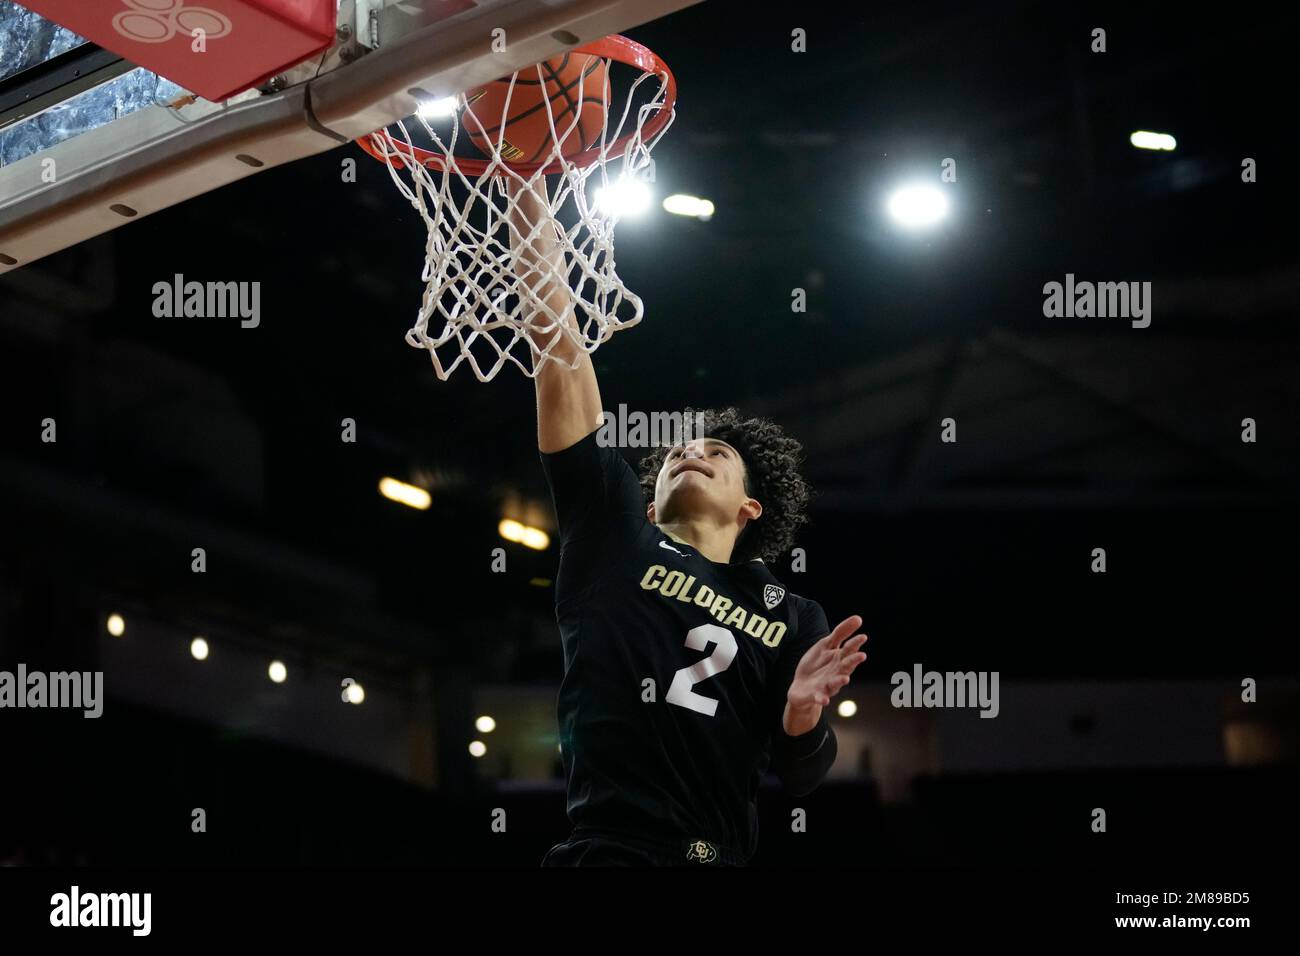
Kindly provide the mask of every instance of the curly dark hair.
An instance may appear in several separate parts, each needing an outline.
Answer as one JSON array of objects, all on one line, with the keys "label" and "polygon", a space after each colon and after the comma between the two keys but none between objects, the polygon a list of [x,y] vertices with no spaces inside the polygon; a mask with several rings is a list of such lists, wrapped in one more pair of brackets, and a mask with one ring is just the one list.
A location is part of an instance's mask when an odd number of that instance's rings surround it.
[{"label": "curly dark hair", "polygon": [[[746,418],[734,407],[701,410],[688,407],[684,410],[683,421],[690,421],[696,426],[692,437],[712,437],[727,442],[739,452],[743,460],[746,494],[760,502],[764,509],[762,517],[745,525],[733,548],[733,562],[760,559],[766,562],[776,560],[791,549],[797,529],[808,521],[807,510],[812,491],[801,475],[802,447],[797,440],[785,434],[779,425],[766,418]],[[657,476],[670,449],[664,445],[640,460],[640,482],[648,500],[653,502]]]}]

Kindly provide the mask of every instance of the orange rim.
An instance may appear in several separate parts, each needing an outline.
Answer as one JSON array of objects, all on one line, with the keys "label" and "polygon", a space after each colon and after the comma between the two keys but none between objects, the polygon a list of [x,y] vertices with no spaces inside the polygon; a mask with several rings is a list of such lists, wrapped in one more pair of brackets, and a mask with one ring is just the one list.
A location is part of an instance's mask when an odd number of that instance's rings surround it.
[{"label": "orange rim", "polygon": [[[645,141],[652,141],[672,118],[676,97],[675,78],[665,62],[649,49],[621,35],[613,35],[575,48],[569,52],[594,55],[639,68],[643,73],[662,74],[665,79],[664,102],[656,114],[639,129],[626,134],[609,145],[604,154],[621,153],[638,134]],[[603,153],[598,146],[563,161],[557,160],[546,165],[497,163],[525,177],[540,170],[545,174],[559,172],[568,164],[585,167],[597,161]],[[425,167],[442,169],[448,165],[446,157],[441,153],[403,143],[396,143],[397,149]],[[488,158],[455,158],[453,165],[462,172],[475,175],[483,174],[493,162]],[[396,157],[386,156],[372,144],[369,136],[354,140],[366,153],[378,160],[400,168],[404,164]]]}]

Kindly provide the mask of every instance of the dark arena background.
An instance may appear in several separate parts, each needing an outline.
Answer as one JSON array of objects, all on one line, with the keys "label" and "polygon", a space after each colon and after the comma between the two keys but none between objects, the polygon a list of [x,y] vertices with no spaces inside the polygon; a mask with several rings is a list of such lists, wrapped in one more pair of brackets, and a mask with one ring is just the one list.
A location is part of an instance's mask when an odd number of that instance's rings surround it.
[{"label": "dark arena background", "polygon": [[[654,204],[617,226],[619,274],[646,302],[645,320],[594,353],[606,409],[645,413],[729,405],[774,419],[803,443],[814,500],[796,550],[771,570],[836,621],[860,613],[869,657],[833,705],[839,758],[815,793],[796,799],[765,778],[756,868],[855,867],[865,880],[930,880],[933,911],[1001,868],[1030,867],[1071,880],[1056,902],[1085,914],[1062,933],[1157,911],[1117,902],[1117,893],[1253,892],[1250,901],[1164,907],[1159,915],[1253,917],[1276,870],[1295,871],[1300,682],[1295,631],[1300,455],[1300,278],[1292,156],[1294,57],[1285,18],[1251,8],[1200,16],[1168,5],[808,4],[789,10],[711,0],[624,31],[671,63],[680,90],[676,121],[655,152]],[[102,716],[66,709],[0,708],[0,856],[9,886],[54,871],[109,888],[121,868],[212,870],[265,883],[265,867],[328,868],[336,885],[369,881],[361,866],[425,887],[456,881],[429,869],[532,869],[569,832],[555,711],[563,661],[553,605],[559,542],[537,451],[534,384],[511,368],[486,385],[459,373],[445,383],[403,338],[420,304],[424,227],[380,165],[345,145],[229,184],[4,274],[0,287],[0,671],[103,672]],[[259,282],[261,321],[154,317],[154,283],[186,280]],[[1046,284],[1149,282],[1149,320],[1045,314]],[[997,708],[899,706],[895,675],[922,672],[996,674]],[[947,198],[946,218],[909,230],[890,216],[893,191],[920,181]],[[670,216],[659,203],[675,192],[711,199],[711,219]],[[428,492],[423,511],[381,495],[386,477]],[[547,532],[540,551],[503,538],[505,518]],[[1173,150],[1137,148],[1137,130],[1173,136]],[[996,919],[1020,913],[1009,892],[984,901]],[[545,870],[514,878],[545,894]]]}]

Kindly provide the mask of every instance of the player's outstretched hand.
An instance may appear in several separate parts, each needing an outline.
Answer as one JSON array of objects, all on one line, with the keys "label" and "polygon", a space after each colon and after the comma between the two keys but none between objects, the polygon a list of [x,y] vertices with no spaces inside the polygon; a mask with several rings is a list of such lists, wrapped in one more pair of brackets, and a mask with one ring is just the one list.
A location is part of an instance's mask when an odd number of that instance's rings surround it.
[{"label": "player's outstretched hand", "polygon": [[854,615],[845,619],[827,636],[813,644],[801,658],[787,694],[787,706],[783,720],[784,728],[789,735],[796,736],[809,731],[820,720],[820,712],[843,687],[848,684],[852,673],[868,656],[860,650],[867,639],[867,635],[854,633],[863,623],[861,617]]}]

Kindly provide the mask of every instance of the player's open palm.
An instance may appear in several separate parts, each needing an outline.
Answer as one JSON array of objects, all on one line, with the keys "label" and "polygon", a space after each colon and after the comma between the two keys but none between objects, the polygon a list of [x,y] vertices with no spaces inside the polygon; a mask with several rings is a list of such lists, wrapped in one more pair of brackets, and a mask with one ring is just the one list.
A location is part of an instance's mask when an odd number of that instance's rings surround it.
[{"label": "player's open palm", "polygon": [[827,706],[832,698],[849,682],[852,671],[868,657],[860,649],[867,640],[867,634],[853,634],[862,625],[862,618],[855,615],[845,619],[829,635],[813,644],[801,658],[787,695],[788,705],[798,710]]}]

